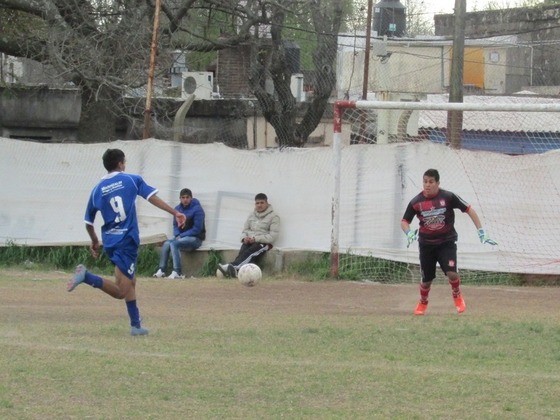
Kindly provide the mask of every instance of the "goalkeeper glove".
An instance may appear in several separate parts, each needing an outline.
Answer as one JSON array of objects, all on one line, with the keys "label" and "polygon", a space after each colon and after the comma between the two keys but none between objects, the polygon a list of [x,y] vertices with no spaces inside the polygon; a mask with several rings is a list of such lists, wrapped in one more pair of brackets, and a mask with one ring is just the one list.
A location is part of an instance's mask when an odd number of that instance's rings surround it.
[{"label": "goalkeeper glove", "polygon": [[493,240],[487,236],[485,231],[483,228],[479,228],[481,229],[478,229],[478,235],[481,242],[482,243],[484,244],[497,245],[497,242]]},{"label": "goalkeeper glove", "polygon": [[415,241],[413,240],[417,240],[418,236],[418,231],[417,229],[415,230],[410,230],[406,233],[407,237],[407,248]]}]

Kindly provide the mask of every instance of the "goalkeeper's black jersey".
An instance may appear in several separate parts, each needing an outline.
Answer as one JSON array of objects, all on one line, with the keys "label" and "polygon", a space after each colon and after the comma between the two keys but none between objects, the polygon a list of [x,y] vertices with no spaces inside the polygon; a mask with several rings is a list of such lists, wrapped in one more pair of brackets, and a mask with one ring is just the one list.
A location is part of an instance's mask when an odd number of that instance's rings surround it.
[{"label": "goalkeeper's black jersey", "polygon": [[410,224],[416,215],[420,223],[418,242],[422,244],[439,244],[449,241],[457,241],[458,236],[454,227],[455,217],[454,209],[458,209],[465,213],[471,206],[455,194],[446,190],[440,189],[435,196],[428,198],[421,192],[411,200],[402,218]]}]

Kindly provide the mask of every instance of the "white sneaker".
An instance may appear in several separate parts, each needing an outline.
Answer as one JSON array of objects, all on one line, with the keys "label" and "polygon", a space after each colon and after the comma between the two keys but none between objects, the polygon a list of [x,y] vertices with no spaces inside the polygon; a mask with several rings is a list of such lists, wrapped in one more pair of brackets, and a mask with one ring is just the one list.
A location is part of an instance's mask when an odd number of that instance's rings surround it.
[{"label": "white sneaker", "polygon": [[237,276],[237,272],[235,268],[232,264],[218,264],[218,268],[226,278],[236,278]]},{"label": "white sneaker", "polygon": [[218,264],[217,268],[224,276],[225,278],[227,275],[227,268],[228,264]]},{"label": "white sneaker", "polygon": [[153,273],[153,277],[160,278],[164,277],[165,275],[165,274],[161,269],[157,269],[159,270],[154,274]]},{"label": "white sneaker", "polygon": [[182,274],[178,274],[176,271],[172,271],[172,273],[167,277],[170,279],[183,279],[186,277]]}]

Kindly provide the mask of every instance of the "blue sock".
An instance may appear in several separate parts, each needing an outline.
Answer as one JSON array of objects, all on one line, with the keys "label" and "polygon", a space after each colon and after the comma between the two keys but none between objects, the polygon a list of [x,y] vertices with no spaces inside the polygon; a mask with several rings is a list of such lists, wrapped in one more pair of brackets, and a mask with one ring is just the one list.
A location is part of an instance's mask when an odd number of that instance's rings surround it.
[{"label": "blue sock", "polygon": [[126,304],[132,327],[140,328],[141,324],[140,320],[140,316],[136,300],[132,300],[134,301],[127,301]]},{"label": "blue sock", "polygon": [[103,284],[103,280],[101,277],[91,273],[88,271],[86,271],[84,283],[85,283],[95,288],[102,288]]}]

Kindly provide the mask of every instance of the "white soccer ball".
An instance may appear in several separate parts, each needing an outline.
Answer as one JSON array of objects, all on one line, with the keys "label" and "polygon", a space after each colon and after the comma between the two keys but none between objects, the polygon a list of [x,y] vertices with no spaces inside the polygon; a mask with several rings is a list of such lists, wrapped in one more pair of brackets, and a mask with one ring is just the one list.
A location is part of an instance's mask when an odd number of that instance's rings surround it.
[{"label": "white soccer ball", "polygon": [[219,278],[223,278],[224,276],[224,275],[219,268],[218,270],[217,268],[216,273],[216,277]]},{"label": "white soccer ball", "polygon": [[239,269],[238,274],[238,279],[242,285],[250,287],[256,285],[262,278],[262,272],[258,265],[251,263],[244,265]]}]

